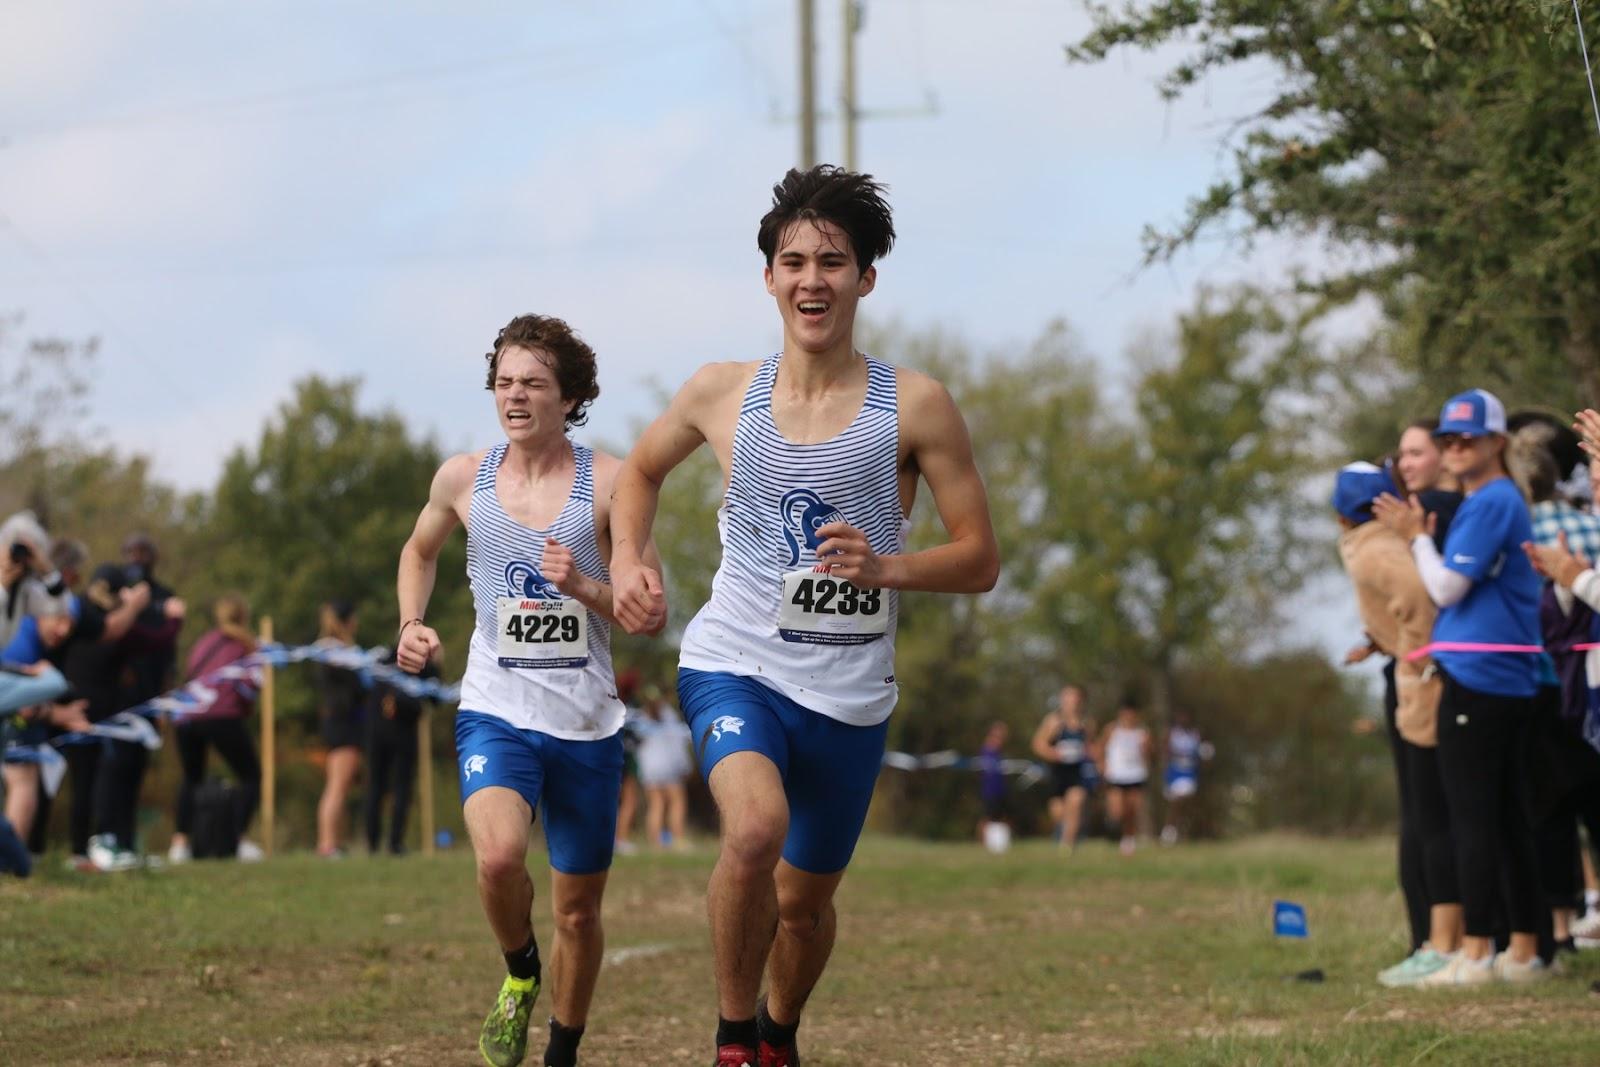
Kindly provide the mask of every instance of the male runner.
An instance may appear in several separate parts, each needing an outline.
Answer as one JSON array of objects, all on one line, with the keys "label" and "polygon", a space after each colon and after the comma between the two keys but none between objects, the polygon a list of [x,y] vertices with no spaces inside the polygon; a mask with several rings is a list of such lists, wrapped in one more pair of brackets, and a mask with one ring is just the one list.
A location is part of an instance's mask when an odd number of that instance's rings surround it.
[{"label": "male runner", "polygon": [[[442,465],[400,561],[397,586],[401,623],[397,662],[416,673],[441,649],[437,633],[423,621],[441,550],[458,521],[467,528],[467,568],[477,613],[455,726],[465,821],[474,848],[480,899],[510,971],[479,1036],[481,1053],[495,1067],[520,1064],[525,1052],[530,1011],[540,987],[541,967],[530,916],[534,890],[525,864],[534,812],[542,809],[550,858],[554,938],[549,967],[553,1004],[546,1067],[573,1067],[602,957],[601,900],[612,855],[623,756],[620,731],[625,711],[616,694],[609,644],[612,598],[606,562],[609,555],[608,506],[620,461],[569,441],[566,430],[586,421],[585,409],[598,394],[594,352],[559,319],[529,314],[510,321],[487,356],[489,383],[506,443],[482,452],[454,456]],[[646,543],[642,555],[654,562],[654,549]]]},{"label": "male runner", "polygon": [[[632,633],[662,626],[666,607],[660,576],[643,555],[664,477],[702,443],[709,443],[726,473],[726,496],[719,523],[723,554],[710,601],[687,628],[682,645],[679,696],[722,820],[722,846],[708,892],[719,1004],[717,1065],[777,1067],[798,1063],[794,1037],[805,1002],[826,964],[835,933],[834,896],[862,828],[884,749],[888,718],[897,698],[893,657],[899,589],[981,593],[997,581],[999,555],[965,423],[945,388],[927,376],[865,357],[852,344],[857,302],[875,287],[875,261],[889,251],[895,234],[882,186],[863,175],[823,166],[786,174],[757,233],[768,287],[783,323],[783,352],[760,362],[710,364],[697,371],[638,443],[618,475],[612,513],[617,619]],[[906,554],[906,532],[919,477],[927,482],[950,540],[932,549]],[[758,1007],[758,991],[770,956],[768,993]]]}]

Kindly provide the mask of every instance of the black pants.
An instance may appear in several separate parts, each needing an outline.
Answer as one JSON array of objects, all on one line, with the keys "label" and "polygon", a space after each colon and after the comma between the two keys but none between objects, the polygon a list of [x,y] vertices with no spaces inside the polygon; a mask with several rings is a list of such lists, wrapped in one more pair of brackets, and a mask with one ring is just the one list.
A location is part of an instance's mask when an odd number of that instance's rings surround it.
[{"label": "black pants", "polygon": [[1438,764],[1450,810],[1467,936],[1494,937],[1499,888],[1511,932],[1539,934],[1550,926],[1528,814],[1524,779],[1525,749],[1532,720],[1532,700],[1484,693],[1465,687],[1446,674],[1439,716]]},{"label": "black pants", "polygon": [[177,800],[175,828],[178,833],[190,834],[193,823],[196,790],[204,780],[208,749],[214,748],[235,774],[242,794],[237,830],[242,836],[254,815],[260,796],[261,770],[251,732],[243,719],[232,718],[210,720],[202,719],[180,725],[176,731],[177,746],[183,774]]},{"label": "black pants", "polygon": [[149,760],[149,750],[136,741],[108,740],[99,775],[96,820],[97,833],[114,836],[119,847],[130,850],[135,844],[137,815],[141,791]]},{"label": "black pants", "polygon": [[98,738],[84,743],[68,744],[63,747],[62,753],[67,762],[71,780],[71,802],[69,814],[69,839],[72,856],[83,856],[87,854],[88,840],[94,830],[94,820],[96,809],[97,786],[105,743]]},{"label": "black pants", "polygon": [[416,723],[376,716],[369,732],[366,757],[368,776],[364,807],[366,833],[369,851],[377,852],[382,834],[382,808],[385,797],[392,792],[393,798],[388,847],[391,852],[402,852],[407,817],[417,771],[418,739]]},{"label": "black pants", "polygon": [[1395,764],[1399,811],[1399,883],[1402,890],[1410,930],[1412,951],[1417,950],[1428,937],[1430,926],[1430,901],[1424,876],[1423,839],[1412,813],[1411,778],[1407,749],[1412,748],[1399,734],[1396,723],[1397,696],[1393,660],[1384,669],[1385,688],[1384,709],[1388,735]]},{"label": "black pants", "polygon": [[1552,908],[1582,908],[1582,887],[1578,829],[1580,820],[1589,827],[1593,843],[1595,832],[1600,829],[1600,753],[1583,740],[1578,723],[1562,718],[1560,700],[1549,700],[1538,709],[1528,773],[1535,793],[1534,814],[1542,883]]}]

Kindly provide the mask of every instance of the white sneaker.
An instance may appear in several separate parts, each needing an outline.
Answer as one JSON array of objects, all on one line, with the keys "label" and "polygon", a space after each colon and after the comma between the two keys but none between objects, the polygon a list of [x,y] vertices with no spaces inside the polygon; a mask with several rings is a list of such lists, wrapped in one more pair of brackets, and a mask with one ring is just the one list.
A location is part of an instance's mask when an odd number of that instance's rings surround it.
[{"label": "white sneaker", "polygon": [[1168,825],[1163,828],[1160,835],[1160,839],[1163,845],[1168,846],[1175,845],[1179,839],[1179,832],[1175,825]]},{"label": "white sneaker", "polygon": [[1493,960],[1492,969],[1498,980],[1510,983],[1523,984],[1543,980],[1549,976],[1549,970],[1543,960],[1536,955],[1524,962],[1516,962],[1507,951],[1497,954]]},{"label": "white sneaker", "polygon": [[1570,930],[1571,935],[1577,948],[1582,949],[1591,949],[1600,948],[1600,912],[1592,909],[1588,915],[1572,924]]},{"label": "white sneaker", "polygon": [[1121,839],[1119,848],[1122,856],[1132,856],[1135,852],[1137,845],[1136,838],[1130,836],[1126,836]]},{"label": "white sneaker", "polygon": [[1452,956],[1449,963],[1416,983],[1420,988],[1481,986],[1491,984],[1496,980],[1493,956],[1487,956],[1480,960],[1473,960],[1458,952]]},{"label": "white sneaker", "polygon": [[1447,965],[1452,957],[1434,950],[1425,944],[1405,960],[1379,973],[1378,978],[1379,984],[1389,988],[1395,988],[1420,984],[1422,980]]},{"label": "white sneaker", "polygon": [[246,838],[241,838],[236,850],[236,858],[239,862],[250,863],[260,862],[265,859],[265,852],[258,844]]},{"label": "white sneaker", "polygon": [[167,856],[168,862],[175,865],[190,862],[192,858],[192,848],[185,842],[175,841],[170,844]]},{"label": "white sneaker", "polygon": [[135,852],[117,847],[115,838],[110,835],[97,835],[90,838],[87,855],[90,862],[99,870],[103,872],[129,870],[142,865],[140,858]]}]

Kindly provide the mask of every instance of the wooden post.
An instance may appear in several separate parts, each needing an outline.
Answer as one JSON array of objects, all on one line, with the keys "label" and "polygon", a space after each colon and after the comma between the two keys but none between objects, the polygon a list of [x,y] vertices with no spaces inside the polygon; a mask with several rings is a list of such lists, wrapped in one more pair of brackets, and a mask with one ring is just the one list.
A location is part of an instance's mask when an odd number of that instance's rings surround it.
[{"label": "wooden post", "polygon": [[418,773],[420,777],[419,787],[420,827],[422,837],[421,850],[424,856],[432,856],[435,852],[435,841],[432,742],[431,731],[431,708],[425,704],[418,722],[419,745]]},{"label": "wooden post", "polygon": [[[260,814],[261,842],[265,854],[270,857],[274,850],[275,780],[275,689],[274,668],[268,663],[263,669],[261,693],[261,731],[262,785]],[[271,617],[263,617],[260,626],[260,639],[263,646],[273,641],[273,625]]]}]

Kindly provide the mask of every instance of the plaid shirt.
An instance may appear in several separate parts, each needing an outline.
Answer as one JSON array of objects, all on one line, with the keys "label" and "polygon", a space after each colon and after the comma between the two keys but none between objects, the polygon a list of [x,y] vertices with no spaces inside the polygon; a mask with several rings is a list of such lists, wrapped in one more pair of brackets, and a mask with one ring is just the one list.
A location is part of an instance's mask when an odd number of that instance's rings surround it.
[{"label": "plaid shirt", "polygon": [[1536,544],[1552,546],[1558,544],[1558,533],[1565,531],[1570,549],[1591,562],[1600,561],[1600,516],[1582,511],[1566,503],[1552,500],[1534,504],[1532,510],[1532,539]]}]

